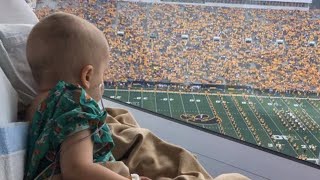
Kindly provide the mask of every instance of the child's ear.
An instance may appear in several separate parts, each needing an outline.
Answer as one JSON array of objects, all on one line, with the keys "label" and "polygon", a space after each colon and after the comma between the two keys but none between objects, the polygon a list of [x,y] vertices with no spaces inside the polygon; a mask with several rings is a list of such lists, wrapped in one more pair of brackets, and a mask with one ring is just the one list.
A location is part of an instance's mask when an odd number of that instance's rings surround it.
[{"label": "child's ear", "polygon": [[80,77],[82,86],[85,89],[89,89],[90,87],[90,83],[93,76],[93,66],[91,65],[86,65],[86,66],[82,68]]}]

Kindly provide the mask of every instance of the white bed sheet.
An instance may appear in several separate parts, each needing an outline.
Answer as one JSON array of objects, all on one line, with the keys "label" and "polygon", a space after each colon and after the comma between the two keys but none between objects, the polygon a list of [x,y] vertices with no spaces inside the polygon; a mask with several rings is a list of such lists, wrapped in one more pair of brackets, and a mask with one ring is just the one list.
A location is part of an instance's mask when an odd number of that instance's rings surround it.
[{"label": "white bed sheet", "polygon": [[0,24],[35,24],[39,21],[38,19],[31,8],[25,1],[26,0],[0,0]]}]

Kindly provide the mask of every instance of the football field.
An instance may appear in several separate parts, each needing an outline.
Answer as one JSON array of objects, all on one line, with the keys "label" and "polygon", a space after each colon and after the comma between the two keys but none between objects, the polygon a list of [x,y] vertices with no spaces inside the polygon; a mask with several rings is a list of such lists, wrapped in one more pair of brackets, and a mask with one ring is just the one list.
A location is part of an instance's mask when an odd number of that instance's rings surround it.
[{"label": "football field", "polygon": [[146,90],[114,89],[105,89],[104,96],[143,108],[178,120],[185,121],[189,123],[245,141],[298,158],[314,162],[318,158],[320,141],[320,100],[317,98],[274,96],[267,95],[259,96],[250,94],[229,93],[225,94],[221,93],[204,93],[182,92]]}]

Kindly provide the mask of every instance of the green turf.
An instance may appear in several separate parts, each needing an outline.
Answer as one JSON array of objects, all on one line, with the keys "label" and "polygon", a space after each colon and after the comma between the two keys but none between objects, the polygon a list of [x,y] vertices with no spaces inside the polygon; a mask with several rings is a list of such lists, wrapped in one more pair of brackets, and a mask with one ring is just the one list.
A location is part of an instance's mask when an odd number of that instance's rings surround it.
[{"label": "green turf", "polygon": [[[244,141],[255,144],[295,157],[303,154],[309,159],[313,159],[318,158],[320,141],[320,128],[310,129],[307,125],[305,130],[293,128],[295,126],[283,123],[280,117],[282,112],[287,117],[289,112],[300,119],[300,123],[306,124],[315,123],[320,127],[320,102],[319,98],[307,99],[305,96],[301,98],[291,96],[285,97],[280,95],[274,96],[265,95],[261,96],[249,95],[244,95],[240,93],[231,93],[219,95],[215,93],[187,93],[147,90],[135,89],[130,90],[126,89],[111,89],[105,89],[105,96],[138,106],[154,112],[199,126],[217,132],[239,139],[242,137]],[[193,117],[200,114],[204,114],[212,118],[221,118],[221,123],[216,123],[206,124],[205,120],[200,122],[198,121],[181,119],[181,115],[187,114]],[[311,148],[313,145],[317,146],[315,151]],[[227,116],[228,112],[230,112],[231,116]],[[234,118],[234,123],[231,122]],[[225,104],[226,108],[222,105]]]}]

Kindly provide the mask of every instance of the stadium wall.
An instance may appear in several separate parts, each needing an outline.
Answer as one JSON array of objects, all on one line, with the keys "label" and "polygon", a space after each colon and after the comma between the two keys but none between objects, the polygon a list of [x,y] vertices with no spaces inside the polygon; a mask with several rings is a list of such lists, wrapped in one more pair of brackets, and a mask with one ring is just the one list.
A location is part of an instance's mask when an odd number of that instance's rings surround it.
[{"label": "stadium wall", "polygon": [[205,5],[209,6],[222,7],[239,8],[256,9],[265,9],[282,10],[294,10],[307,11],[311,8],[309,6],[305,7],[287,6],[282,6],[264,5],[260,5],[242,4],[235,4],[217,3],[206,3]]},{"label": "stadium wall", "polygon": [[276,2],[290,2],[295,3],[293,2],[298,3],[310,3],[308,4],[312,3],[312,0],[254,0],[257,1],[266,1],[273,2],[271,1]]},{"label": "stadium wall", "polygon": [[308,11],[312,2],[312,0],[248,0],[243,0],[243,2],[239,3],[234,3],[234,1],[228,0],[193,0],[195,1],[189,0],[124,0],[122,1],[135,2],[160,3],[175,4],[185,4],[202,5],[207,6],[224,7],[239,8],[260,9],[265,9],[286,10],[297,10]]}]

